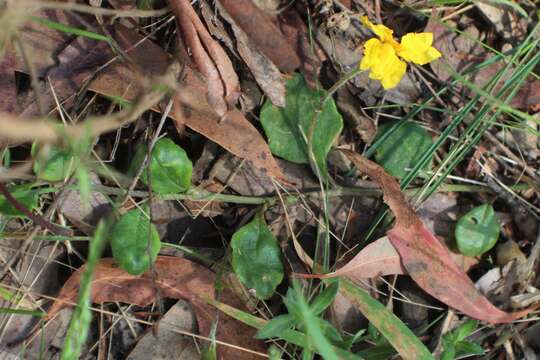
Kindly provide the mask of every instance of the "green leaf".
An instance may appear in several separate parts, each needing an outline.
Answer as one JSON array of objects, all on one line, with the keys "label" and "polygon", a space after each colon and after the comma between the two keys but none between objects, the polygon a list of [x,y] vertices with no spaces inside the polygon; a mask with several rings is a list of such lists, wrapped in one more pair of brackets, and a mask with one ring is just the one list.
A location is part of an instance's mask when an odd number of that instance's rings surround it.
[{"label": "green leaf", "polygon": [[441,355],[440,360],[454,360],[456,356],[455,357],[456,353],[454,344],[447,348],[446,347],[443,353]]},{"label": "green leaf", "polygon": [[232,265],[234,271],[245,286],[256,291],[256,296],[261,299],[268,299],[274,292],[276,287],[283,280],[284,272],[280,256],[280,248],[277,240],[268,228],[263,218],[262,213],[259,213],[252,221],[241,228],[234,233],[231,243],[232,251]]},{"label": "green leaf", "polygon": [[455,352],[457,357],[476,355],[483,355],[485,352],[483,348],[478,344],[470,341],[464,340],[459,342],[458,342],[455,347]]},{"label": "green leaf", "polygon": [[433,360],[435,359],[425,346],[403,322],[383,305],[373,298],[366,292],[358,287],[348,279],[340,278],[340,288],[346,296],[378,330],[390,343],[404,359]]},{"label": "green leaf", "polygon": [[263,328],[259,330],[255,336],[255,338],[260,339],[266,339],[274,337],[278,337],[282,335],[282,332],[291,328],[295,323],[295,317],[289,313],[284,315],[280,315],[275,317],[268,322]]},{"label": "green leaf", "polygon": [[455,231],[455,237],[459,251],[464,255],[472,257],[479,256],[490,250],[496,243],[498,239],[500,231],[500,226],[492,206],[489,204],[483,204],[473,209],[464,215],[458,220]]},{"label": "green leaf", "polygon": [[[39,198],[39,192],[32,190],[30,184],[23,184],[21,185],[13,186],[9,186],[7,189],[13,197],[17,200],[26,208],[30,211],[37,207]],[[20,216],[25,216],[20,211],[14,208],[11,204],[4,196],[0,194],[0,213],[9,216],[19,217]]]},{"label": "green leaf", "polygon": [[[190,188],[191,184],[192,170],[193,166],[185,151],[171,140],[167,138],[163,138],[157,141],[153,149],[149,165],[144,171],[141,177],[142,182],[147,186],[151,186],[152,190],[160,194],[173,194],[184,193]],[[142,146],[137,152],[135,157],[133,163],[136,168],[141,166],[147,151],[145,146]]]},{"label": "green leaf", "polygon": [[335,360],[339,359],[339,355],[335,351],[329,340],[326,336],[325,331],[331,329],[323,329],[322,326],[324,326],[323,320],[316,316],[310,309],[303,295],[301,287],[298,281],[293,280],[293,289],[294,289],[297,301],[297,306],[300,312],[300,316],[299,319],[305,330],[308,337],[317,351],[317,352],[321,354],[323,359],[331,360]]},{"label": "green leaf", "polygon": [[63,350],[62,349],[61,360],[75,360],[80,358],[83,346],[86,341],[90,324],[92,319],[92,315],[90,309],[91,286],[93,273],[107,240],[107,231],[109,227],[106,221],[101,220],[98,224],[93,237],[90,246],[85,270],[81,277],[78,295],[78,301],[66,333]]},{"label": "green leaf", "polygon": [[261,110],[260,119],[269,143],[270,148],[273,154],[295,163],[310,164],[309,150],[311,152],[322,177],[327,177],[327,170],[326,157],[332,145],[343,128],[343,121],[332,98],[327,99],[323,105],[321,111],[316,116],[316,111],[321,108],[321,102],[326,95],[325,91],[310,89],[300,74],[296,74],[293,78],[288,81],[286,87],[286,106],[282,108],[276,107],[268,99]]},{"label": "green leaf", "polygon": [[321,314],[333,301],[338,292],[339,286],[339,281],[333,281],[319,294],[317,296],[310,306],[313,312],[317,315]]},{"label": "green leaf", "polygon": [[478,322],[477,320],[469,319],[459,326],[459,327],[452,331],[452,332],[456,334],[456,337],[455,337],[457,341],[461,341],[463,340],[473,332],[477,328]]},{"label": "green leaf", "polygon": [[[241,310],[235,308],[223,303],[221,303],[210,298],[205,298],[206,301],[231,317],[257,329],[262,329],[268,321],[254,316]],[[285,330],[280,337],[288,343],[296,345],[311,351],[315,350],[315,346],[308,338],[305,334],[295,330]],[[360,360],[363,358],[347,351],[334,346],[332,346],[333,350],[339,355],[340,359],[349,360],[347,359],[356,360]]]},{"label": "green leaf", "polygon": [[278,347],[273,344],[271,344],[268,349],[268,358],[271,360],[281,360],[282,358],[282,352]]},{"label": "green leaf", "polygon": [[161,244],[158,232],[154,224],[151,223],[149,218],[145,215],[141,209],[136,208],[123,215],[115,225],[112,231],[111,245],[113,256],[121,268],[133,275],[138,275],[146,271],[155,260],[160,249]]},{"label": "green leaf", "polygon": [[73,164],[73,157],[71,152],[51,145],[46,145],[40,148],[35,142],[32,146],[31,154],[34,158],[33,170],[37,177],[43,180],[51,182],[56,182],[63,181],[72,171],[74,167]]},{"label": "green leaf", "polygon": [[[389,173],[395,177],[402,178],[407,175],[407,168],[413,168],[420,159],[425,151],[427,151],[432,144],[432,139],[426,130],[418,124],[411,122],[405,122],[396,129],[390,130],[400,121],[391,121],[381,124],[379,127],[376,140],[387,132],[392,131],[389,135],[379,147],[375,153],[375,160]],[[430,165],[425,167],[430,168]]]}]

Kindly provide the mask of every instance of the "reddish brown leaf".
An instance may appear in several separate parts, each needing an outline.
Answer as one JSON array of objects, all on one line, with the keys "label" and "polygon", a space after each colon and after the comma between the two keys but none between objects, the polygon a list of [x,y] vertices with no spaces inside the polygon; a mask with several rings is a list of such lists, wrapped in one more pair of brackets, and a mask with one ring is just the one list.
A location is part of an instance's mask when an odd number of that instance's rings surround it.
[{"label": "reddish brown leaf", "polygon": [[500,323],[509,322],[527,314],[534,309],[511,313],[507,313],[498,309],[477,290],[472,282],[451,258],[449,250],[428,230],[407,202],[396,180],[384,171],[382,167],[352,151],[342,150],[359,170],[367,174],[380,185],[383,191],[385,201],[395,215],[396,225],[387,233],[388,237],[396,249],[406,270],[416,283],[427,292],[441,301],[471,317],[491,323]]},{"label": "reddish brown leaf", "polygon": [[[329,278],[341,276],[345,276],[354,281],[359,281],[362,279],[371,278],[379,276],[408,274],[401,261],[401,257],[387,237],[383,237],[371,243],[364,248],[352,259],[346,264],[334,272],[322,275],[306,275],[298,274],[302,277],[313,278]],[[453,261],[457,263],[460,269],[466,272],[469,268],[477,263],[476,259],[464,257],[463,255],[457,254],[451,252],[450,255]]]},{"label": "reddish brown leaf", "polygon": [[[216,279],[215,274],[202,266],[182,258],[159,256],[154,266],[155,278],[149,273],[138,276],[131,275],[114,265],[113,259],[103,259],[98,262],[95,269],[91,286],[91,299],[92,303],[115,302],[120,302],[144,306],[150,305],[156,298],[156,290],[161,297],[183,299],[190,302],[196,314],[199,331],[203,336],[208,336],[217,311],[203,299],[208,298],[216,299],[214,283]],[[219,316],[216,339],[252,350],[264,352],[264,344],[260,341],[253,339],[255,330],[229,317]],[[85,268],[84,266],[75,271],[65,283],[47,315],[46,320],[52,319],[62,309],[75,303],[77,298],[80,280]],[[259,359],[256,355],[225,346],[218,346],[219,358],[226,359]],[[239,300],[230,292],[224,291],[219,297],[220,301],[237,308],[244,308]]]},{"label": "reddish brown leaf", "polygon": [[182,31],[185,42],[191,50],[193,59],[198,68],[207,80],[208,89],[207,94],[209,102],[219,116],[224,116],[230,107],[234,106],[240,94],[239,80],[234,70],[231,62],[221,46],[212,38],[195,12],[188,0],[169,0],[169,4],[176,17],[178,25]]},{"label": "reddish brown leaf", "polygon": [[333,272],[323,275],[299,275],[303,277],[328,278],[341,276],[345,276],[354,281],[358,281],[362,279],[395,274],[405,274],[406,270],[403,266],[399,255],[387,237],[383,237],[371,243],[364,248],[352,259],[345,265]]},{"label": "reddish brown leaf", "polygon": [[285,38],[277,26],[272,21],[269,15],[265,13],[255,6],[251,0],[220,0],[220,2],[227,12],[249,37],[261,52],[265,55],[283,72],[292,72],[300,66],[300,61],[295,51]]}]

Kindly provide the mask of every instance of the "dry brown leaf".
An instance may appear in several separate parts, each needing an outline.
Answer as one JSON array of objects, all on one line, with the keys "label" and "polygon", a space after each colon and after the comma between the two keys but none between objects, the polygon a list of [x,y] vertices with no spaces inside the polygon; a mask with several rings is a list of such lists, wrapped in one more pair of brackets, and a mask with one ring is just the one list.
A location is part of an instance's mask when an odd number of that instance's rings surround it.
[{"label": "dry brown leaf", "polygon": [[283,72],[289,73],[292,72],[300,66],[300,60],[294,49],[271,19],[270,15],[265,13],[255,6],[251,0],[219,0],[222,6],[238,25],[249,37],[258,49],[265,55]]},{"label": "dry brown leaf", "polygon": [[[145,306],[150,305],[156,298],[156,291],[162,297],[187,300],[196,312],[199,332],[205,336],[209,336],[217,310],[203,299],[208,298],[216,299],[215,283],[216,275],[204,267],[185,259],[165,256],[159,256],[154,266],[155,279],[148,273],[138,276],[133,276],[114,265],[113,259],[103,259],[99,261],[95,268],[91,285],[91,299],[92,303],[119,302]],[[264,351],[264,343],[253,338],[255,330],[227,316],[219,316],[216,339],[222,341],[255,351]],[[75,303],[78,295],[80,279],[85,269],[84,265],[73,273],[63,286],[56,300],[51,307],[45,320],[51,320],[62,309]],[[224,359],[259,359],[256,355],[226,346],[218,346],[219,358]],[[237,308],[244,308],[236,297],[225,290],[219,297],[220,301]]]},{"label": "dry brown leaf", "polygon": [[512,313],[508,313],[498,309],[476,289],[473,283],[451,258],[449,250],[430,232],[407,202],[397,181],[385,171],[382,167],[352,151],[342,150],[359,170],[369,175],[383,190],[384,200],[394,214],[396,219],[395,226],[386,234],[399,254],[404,267],[415,282],[425,291],[439,300],[473,318],[492,323],[507,323],[530,313],[533,309]]},{"label": "dry brown leaf", "polygon": [[10,113],[14,113],[16,108],[16,102],[17,92],[15,78],[15,65],[16,61],[13,52],[10,48],[4,49],[4,56],[0,63],[0,111]]},{"label": "dry brown leaf", "polygon": [[[204,79],[195,71],[186,64],[182,84],[177,93],[174,108],[170,115],[178,124],[182,124],[205,136],[240,158],[250,160],[254,166],[262,170],[269,176],[283,178],[282,172],[263,137],[253,125],[237,110],[229,111],[222,122],[203,95],[207,90]],[[116,32],[119,36],[117,40],[127,51],[135,65],[151,74],[158,74],[166,68],[170,58],[161,48],[147,39],[137,47],[131,46],[142,40],[139,35],[126,28],[118,27]],[[123,64],[115,63],[103,70],[89,86],[91,90],[105,95],[118,96],[131,100],[136,96],[138,89],[136,82],[136,74]]]},{"label": "dry brown leaf", "polygon": [[198,68],[207,80],[208,89],[207,94],[209,102],[220,117],[225,115],[229,109],[235,105],[240,95],[240,90],[239,81],[231,62],[224,50],[211,36],[193,9],[189,0],[169,0],[169,4],[176,17],[177,23],[182,32],[186,44],[191,50],[193,59]]},{"label": "dry brown leaf", "polygon": [[248,36],[235,22],[226,11],[223,7],[218,5],[222,16],[229,23],[233,30],[237,43],[237,48],[238,52],[250,70],[258,84],[275,106],[285,107],[285,84],[280,72],[276,65],[265,55],[257,49]]}]

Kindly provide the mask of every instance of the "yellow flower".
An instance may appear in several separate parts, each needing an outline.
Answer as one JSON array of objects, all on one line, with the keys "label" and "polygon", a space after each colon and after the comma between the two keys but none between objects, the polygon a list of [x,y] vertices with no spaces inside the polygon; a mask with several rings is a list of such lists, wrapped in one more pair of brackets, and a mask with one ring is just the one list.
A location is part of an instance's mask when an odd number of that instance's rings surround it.
[{"label": "yellow flower", "polygon": [[420,65],[424,65],[439,58],[441,54],[437,49],[432,46],[433,40],[433,33],[409,33],[403,36],[399,44],[393,37],[393,30],[383,25],[376,25],[370,22],[365,15],[361,19],[364,25],[371,29],[380,39],[374,38],[367,41],[364,45],[364,55],[360,65],[361,70],[365,70],[370,69],[369,77],[381,81],[383,88],[388,89],[395,87],[400,81],[406,72],[407,65],[405,61],[412,62]]}]

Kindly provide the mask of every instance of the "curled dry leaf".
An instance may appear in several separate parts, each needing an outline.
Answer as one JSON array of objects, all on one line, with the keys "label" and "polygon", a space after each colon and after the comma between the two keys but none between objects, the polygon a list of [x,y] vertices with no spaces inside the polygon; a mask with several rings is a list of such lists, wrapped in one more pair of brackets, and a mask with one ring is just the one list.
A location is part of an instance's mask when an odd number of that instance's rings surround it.
[{"label": "curled dry leaf", "polygon": [[[204,336],[209,336],[217,310],[208,304],[204,298],[216,299],[214,283],[216,279],[215,274],[202,266],[182,258],[161,256],[157,258],[154,268],[155,278],[146,273],[141,276],[133,276],[114,265],[113,259],[103,259],[99,261],[95,268],[91,285],[91,299],[92,303],[113,302],[120,302],[144,306],[151,304],[155,299],[158,291],[159,296],[177,299],[183,299],[189,302],[196,313],[199,332]],[[231,318],[220,316],[218,323],[216,339],[222,341],[255,351],[264,351],[264,344],[260,341],[254,339],[255,330]],[[77,298],[81,276],[84,271],[84,266],[75,271],[65,283],[47,315],[46,320],[53,319],[63,308],[74,305]],[[219,359],[255,359],[260,357],[253,354],[222,345],[218,347]],[[244,308],[239,300],[229,292],[225,290],[219,297],[220,301],[237,308]]]},{"label": "curled dry leaf", "polygon": [[397,181],[386,172],[382,167],[352,151],[342,150],[360,171],[364,172],[380,185],[383,191],[385,201],[395,215],[396,221],[395,226],[386,234],[399,254],[404,267],[415,282],[425,291],[439,300],[471,317],[491,323],[503,323],[512,321],[527,314],[534,309],[528,309],[513,313],[508,313],[498,309],[476,289],[473,283],[451,258],[449,250],[430,232],[407,202]]},{"label": "curled dry leaf", "polygon": [[249,37],[260,51],[265,55],[283,72],[289,73],[292,72],[300,66],[300,60],[294,49],[271,19],[270,15],[265,13],[255,6],[251,0],[220,0],[219,2],[236,23]]},{"label": "curled dry leaf", "polygon": [[232,63],[223,49],[211,36],[193,9],[189,0],[169,0],[169,4],[176,18],[178,26],[181,30],[186,44],[191,50],[193,60],[202,74],[206,77],[208,89],[207,94],[209,102],[219,116],[224,116],[227,112],[229,108],[234,106],[240,94],[239,80],[233,68]]}]

